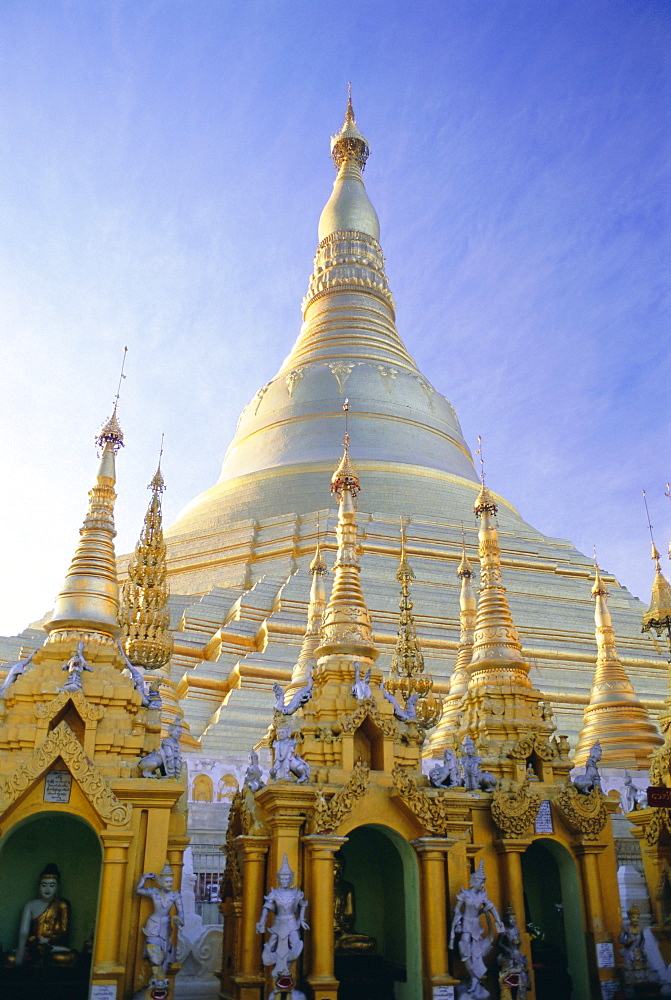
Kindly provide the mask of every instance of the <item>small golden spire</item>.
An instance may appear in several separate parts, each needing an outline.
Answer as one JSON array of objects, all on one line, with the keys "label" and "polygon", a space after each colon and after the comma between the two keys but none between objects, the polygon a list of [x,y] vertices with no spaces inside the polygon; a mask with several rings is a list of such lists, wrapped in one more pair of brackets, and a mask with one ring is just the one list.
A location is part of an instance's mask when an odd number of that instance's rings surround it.
[{"label": "small golden spire", "polygon": [[315,651],[320,644],[322,620],[326,606],[326,598],[325,577],[328,572],[320,546],[318,525],[317,530],[317,542],[314,556],[309,566],[309,571],[312,576],[312,581],[307,616],[307,625],[298,659],[293,669],[290,683],[287,689],[287,693],[293,693],[308,683],[309,675],[316,664]]},{"label": "small golden spire", "polygon": [[443,701],[443,709],[440,721],[430,739],[429,747],[430,755],[435,756],[443,752],[447,746],[451,746],[454,739],[454,733],[458,729],[462,712],[462,700],[468,688],[473,645],[473,637],[476,619],[477,601],[473,585],[475,575],[467,556],[464,531],[462,526],[462,556],[456,575],[461,581],[460,604],[460,641],[454,666],[449,683],[449,690]]},{"label": "small golden spire", "polygon": [[98,636],[106,640],[114,639],[118,634],[119,593],[114,544],[115,531],[114,522],[115,480],[115,455],[123,445],[123,435],[117,417],[117,408],[127,349],[125,347],[120,378],[111,416],[101,427],[95,438],[99,453],[100,461],[95,483],[89,494],[89,508],[80,531],[80,540],[62,588],[57,597],[51,619],[43,626],[48,634],[47,643],[72,639],[72,633]]},{"label": "small golden spire", "polygon": [[161,469],[163,442],[162,438],[158,467],[148,487],[152,492],[140,537],[128,567],[128,577],[123,586],[122,605],[120,616],[124,650],[131,663],[150,669],[156,669],[165,665],[172,655],[173,639],[169,631],[170,615],[167,605],[169,596],[167,580],[166,549],[163,537],[162,524],[161,495],[166,489]]},{"label": "small golden spire", "polygon": [[363,172],[370,151],[367,141],[357,128],[351,94],[351,83],[348,83],[348,102],[344,122],[340,132],[331,138],[331,154],[338,171],[345,162],[354,162]]},{"label": "small golden spire", "polygon": [[419,644],[412,612],[413,604],[410,594],[410,587],[415,575],[407,560],[405,549],[405,537],[403,521],[401,519],[401,554],[397,578],[401,585],[400,611],[396,647],[392,656],[390,677],[385,684],[386,689],[398,699],[400,695],[405,705],[412,694],[419,695],[416,704],[416,718],[419,726],[423,729],[429,729],[435,725],[440,715],[442,707],[441,701],[433,692],[433,678],[425,670],[424,658]]},{"label": "small golden spire", "polygon": [[377,654],[373,647],[370,617],[363,595],[360,582],[360,569],[357,553],[357,526],[354,500],[360,490],[359,478],[349,459],[349,443],[348,422],[349,400],[345,399],[344,406],[345,422],[344,455],[332,478],[331,491],[338,498],[339,510],[337,530],[338,550],[334,568],[334,582],[329,602],[324,615],[322,632],[323,644],[318,651],[319,657],[334,647],[345,645],[357,650],[361,655],[375,658]]},{"label": "small golden spire", "polygon": [[648,769],[651,755],[663,742],[640,702],[618,656],[610,612],[607,605],[608,591],[602,580],[598,565],[595,560],[595,580],[591,592],[595,600],[595,634],[597,646],[596,668],[588,706],[584,709],[583,722],[574,757],[575,765],[584,764],[594,743],[599,740],[603,752],[602,765],[611,767],[632,766],[642,769]]}]

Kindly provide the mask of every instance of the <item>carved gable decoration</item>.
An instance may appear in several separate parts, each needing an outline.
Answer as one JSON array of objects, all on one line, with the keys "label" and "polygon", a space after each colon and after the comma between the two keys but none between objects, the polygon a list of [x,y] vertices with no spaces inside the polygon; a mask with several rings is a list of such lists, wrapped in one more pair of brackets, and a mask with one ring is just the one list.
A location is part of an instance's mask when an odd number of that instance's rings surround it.
[{"label": "carved gable decoration", "polygon": [[397,727],[394,718],[390,716],[384,716],[379,713],[372,699],[366,699],[342,722],[341,731],[345,733],[351,733],[356,731],[367,717],[371,720],[384,735],[391,736],[395,735],[397,731]]},{"label": "carved gable decoration", "polygon": [[563,814],[568,825],[577,832],[581,833],[586,841],[596,841],[608,819],[608,811],[605,804],[606,799],[601,790],[595,787],[588,795],[580,794],[573,784],[568,784],[553,801]]},{"label": "carved gable decoration", "polygon": [[547,736],[539,734],[534,736],[530,735],[522,738],[509,750],[509,756],[514,759],[525,760],[532,756],[535,753],[539,759],[545,762],[552,762],[557,756],[558,751]]},{"label": "carved gable decoration", "polygon": [[0,786],[0,816],[4,813],[20,796],[41,779],[56,759],[61,758],[76,780],[97,814],[111,826],[124,826],[131,820],[132,807],[121,802],[110,788],[102,774],[96,769],[86,755],[80,742],[65,723],[61,722],[32,754],[25,763],[21,764]]},{"label": "carved gable decoration", "polygon": [[540,797],[530,792],[529,781],[525,780],[520,784],[514,784],[506,790],[499,784],[494,790],[491,805],[492,818],[499,829],[508,837],[522,837],[535,820],[540,807]]},{"label": "carved gable decoration", "polygon": [[86,698],[83,691],[69,692],[62,691],[48,703],[39,703],[35,705],[34,710],[36,718],[50,722],[66,704],[68,700],[72,702],[82,719],[88,722],[97,722],[105,715],[105,709],[102,705],[92,704]]},{"label": "carved gable decoration", "polygon": [[668,808],[663,807],[652,810],[652,815],[650,820],[645,829],[645,836],[646,842],[650,847],[660,843],[667,844],[671,841],[671,819]]},{"label": "carved gable decoration", "polygon": [[319,834],[333,831],[337,829],[344,818],[352,809],[357,801],[362,797],[366,790],[370,770],[368,764],[360,760],[355,765],[347,784],[337,792],[327,801],[320,786],[313,816],[313,826],[314,832]]},{"label": "carved gable decoration", "polygon": [[421,790],[413,780],[400,765],[396,764],[392,772],[393,782],[403,801],[429,832],[444,836],[449,823],[449,806],[447,798],[430,795],[425,791]]}]

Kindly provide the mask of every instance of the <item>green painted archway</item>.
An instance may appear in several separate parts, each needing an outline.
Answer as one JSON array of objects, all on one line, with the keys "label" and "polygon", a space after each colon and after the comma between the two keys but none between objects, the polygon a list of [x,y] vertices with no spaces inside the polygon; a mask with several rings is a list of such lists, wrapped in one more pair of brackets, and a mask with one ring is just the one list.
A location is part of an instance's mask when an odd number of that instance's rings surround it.
[{"label": "green painted archway", "polygon": [[341,850],[346,864],[346,879],[354,884],[356,911],[355,931],[374,937],[378,945],[377,952],[390,961],[405,967],[407,980],[397,982],[395,988],[396,1000],[422,1000],[421,941],[419,902],[419,875],[416,853],[410,844],[395,831],[383,825],[369,824],[357,828],[348,833],[348,841]]}]

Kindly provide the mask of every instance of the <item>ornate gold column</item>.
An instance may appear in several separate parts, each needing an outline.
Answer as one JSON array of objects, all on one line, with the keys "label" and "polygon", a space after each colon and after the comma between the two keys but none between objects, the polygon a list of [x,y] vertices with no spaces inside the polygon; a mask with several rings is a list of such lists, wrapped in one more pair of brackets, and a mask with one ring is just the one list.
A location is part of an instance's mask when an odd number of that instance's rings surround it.
[{"label": "ornate gold column", "polygon": [[307,919],[311,929],[310,937],[312,949],[310,968],[306,978],[314,993],[315,1000],[338,1000],[338,983],[334,974],[334,854],[347,842],[347,838],[330,835],[313,834],[302,839],[308,850],[310,871],[311,898],[307,914]]},{"label": "ornate gold column", "polygon": [[447,935],[446,854],[454,842],[448,838],[432,837],[423,837],[410,841],[420,857],[420,909],[422,921],[423,979],[425,997],[431,999],[434,987],[445,985],[456,985],[458,981],[450,976],[448,966]]},{"label": "ornate gold column", "polygon": [[502,885],[501,900],[501,917],[508,904],[512,905],[521,935],[522,941],[521,950],[527,961],[527,965],[532,984],[532,991],[535,991],[530,943],[530,939],[526,929],[523,880],[521,860],[521,856],[530,845],[531,840],[521,840],[510,838],[501,838],[495,845],[500,858],[500,872]]},{"label": "ornate gold column", "polygon": [[93,963],[93,983],[100,979],[107,981],[111,978],[121,980],[125,971],[120,954],[120,941],[123,918],[124,897],[128,860],[128,851],[134,836],[132,831],[105,830],[100,834],[103,845],[103,860],[101,886],[98,910],[99,919],[95,937],[95,945]]},{"label": "ornate gold column", "polygon": [[585,904],[588,931],[598,935],[604,933],[603,906],[598,867],[597,856],[603,849],[603,845],[583,843],[575,846],[575,852],[579,860],[583,884],[583,897]]},{"label": "ornate gold column", "polygon": [[269,838],[250,835],[240,835],[234,839],[239,854],[242,872],[242,902],[240,918],[239,955],[238,973],[232,977],[235,984],[235,995],[238,1000],[260,1000],[264,979],[261,970],[261,954],[262,936],[257,933],[255,926],[260,917],[263,901],[265,877],[265,865],[269,842]]}]

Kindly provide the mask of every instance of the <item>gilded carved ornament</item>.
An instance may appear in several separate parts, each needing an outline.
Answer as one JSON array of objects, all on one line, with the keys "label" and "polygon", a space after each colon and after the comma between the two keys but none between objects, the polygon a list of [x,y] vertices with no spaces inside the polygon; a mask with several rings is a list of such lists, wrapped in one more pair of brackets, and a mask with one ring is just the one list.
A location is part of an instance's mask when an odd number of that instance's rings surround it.
[{"label": "gilded carved ornament", "polygon": [[667,778],[671,772],[671,743],[666,743],[652,754],[650,768],[650,781],[651,785],[664,785],[666,776]]},{"label": "gilded carved ornament", "polygon": [[411,811],[429,832],[443,836],[450,821],[450,804],[447,795],[438,797],[421,790],[413,780],[400,765],[396,764],[393,769],[392,774],[393,782],[402,799]]},{"label": "gilded carved ornament", "polygon": [[110,826],[124,826],[131,820],[132,807],[121,802],[116,796],[101,773],[96,769],[86,755],[80,742],[65,723],[61,722],[32,754],[28,760],[17,768],[0,786],[0,814],[4,813],[25,792],[44,776],[49,767],[60,757],[64,762],[97,813]]},{"label": "gilded carved ornament", "polygon": [[664,834],[671,834],[671,819],[668,808],[661,807],[653,810],[651,819],[645,829],[645,839],[648,846],[655,846],[663,839],[668,842],[668,837]]},{"label": "gilded carved ornament", "polygon": [[394,736],[397,732],[397,727],[395,721],[390,717],[381,715],[378,711],[372,699],[366,699],[360,703],[358,707],[341,723],[341,731],[344,733],[351,733],[357,730],[367,717],[371,720],[385,736]]},{"label": "gilded carved ornament", "polygon": [[322,786],[319,787],[312,821],[313,831],[318,834],[329,833],[338,828],[344,817],[350,813],[356,803],[365,793],[369,777],[369,765],[362,760],[358,760],[346,785],[327,800],[324,794]]},{"label": "gilded carved ornament", "polygon": [[535,753],[538,758],[543,761],[549,763],[556,759],[559,752],[558,748],[554,746],[548,737],[541,734],[529,735],[518,740],[508,752],[509,757],[520,760],[526,760]]},{"label": "gilded carved ornament", "polygon": [[501,784],[494,789],[491,807],[491,812],[493,820],[506,837],[522,837],[535,820],[540,808],[540,796],[531,793],[528,778],[520,783],[514,783],[504,790]]},{"label": "gilded carved ornament", "polygon": [[97,722],[105,715],[105,706],[90,703],[81,691],[70,692],[62,691],[48,703],[37,703],[34,707],[34,715],[41,720],[52,720],[70,699],[82,719],[87,722]]},{"label": "gilded carved ornament", "polygon": [[606,798],[596,785],[588,794],[581,794],[573,784],[569,783],[554,800],[554,804],[560,809],[570,827],[581,834],[586,841],[596,841],[608,820],[608,811],[605,804]]}]

